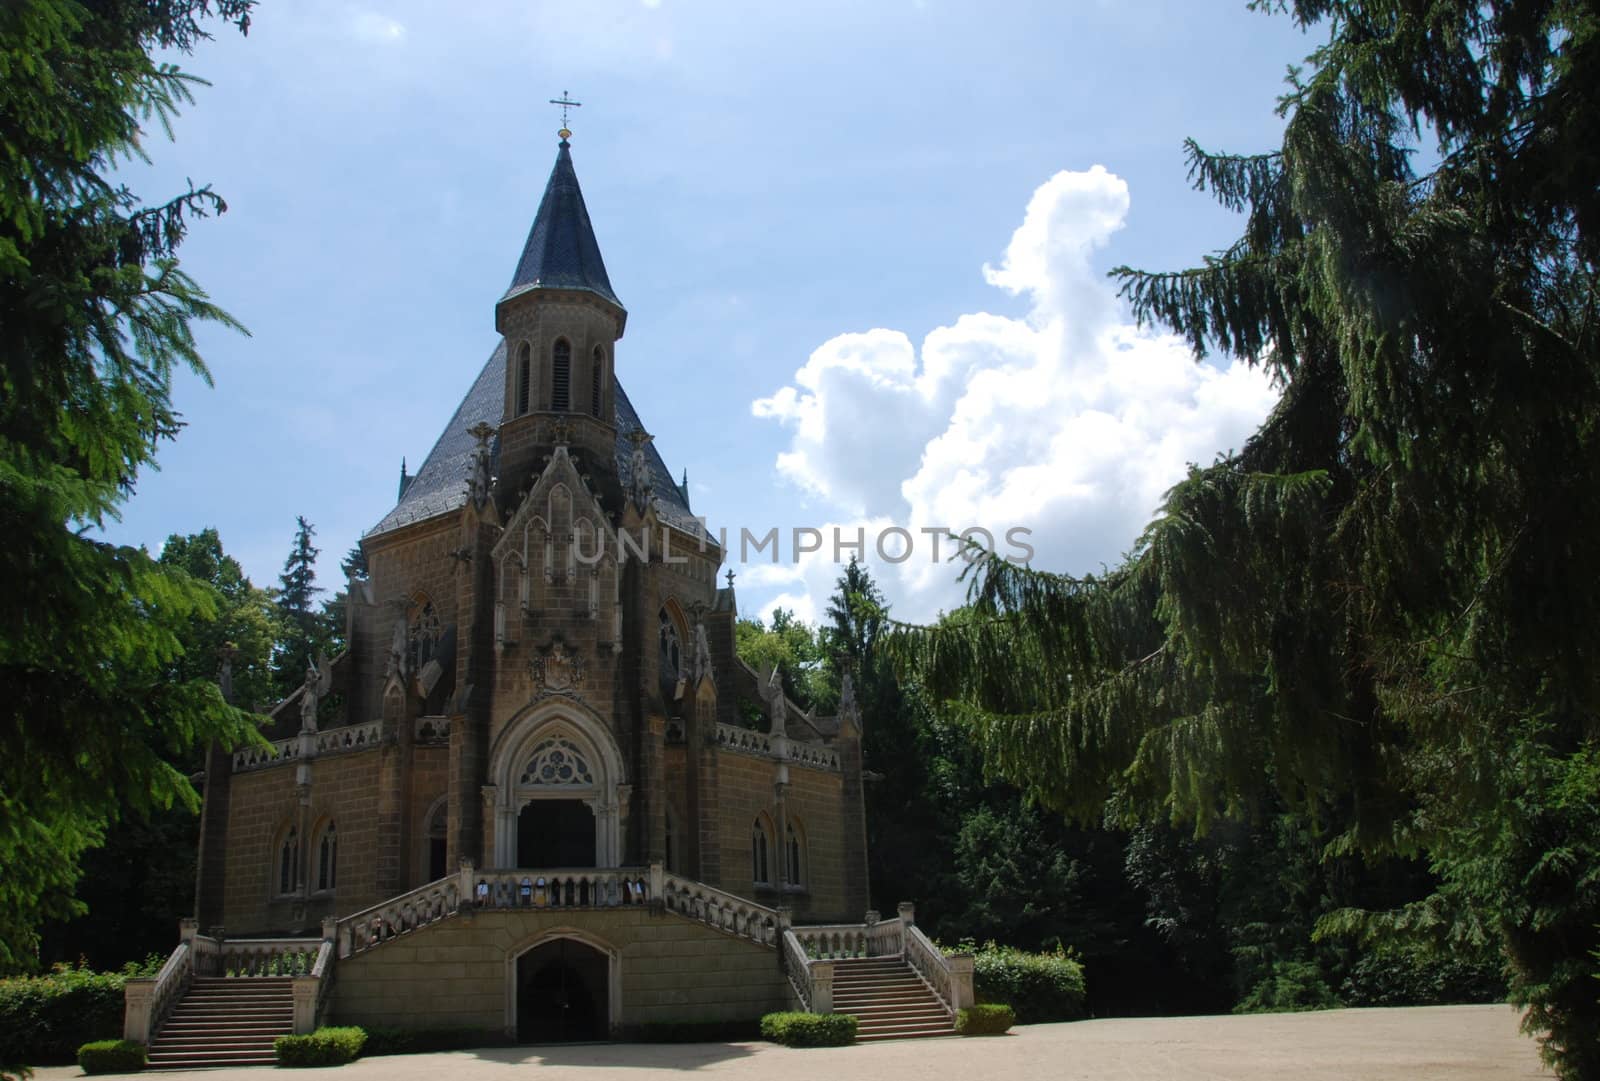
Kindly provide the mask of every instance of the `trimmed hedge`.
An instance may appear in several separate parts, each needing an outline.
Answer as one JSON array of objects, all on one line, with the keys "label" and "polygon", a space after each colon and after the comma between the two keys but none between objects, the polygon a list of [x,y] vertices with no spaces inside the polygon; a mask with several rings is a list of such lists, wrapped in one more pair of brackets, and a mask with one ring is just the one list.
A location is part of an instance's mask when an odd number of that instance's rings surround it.
[{"label": "trimmed hedge", "polygon": [[146,1066],[146,1047],[138,1042],[118,1039],[87,1042],[77,1050],[77,1061],[86,1074],[117,1074],[137,1072]]},{"label": "trimmed hedge", "polygon": [[368,1035],[362,1028],[352,1027],[323,1027],[308,1035],[278,1037],[273,1046],[280,1066],[307,1067],[341,1065],[356,1059],[362,1051]]},{"label": "trimmed hedge", "polygon": [[958,1011],[955,1026],[957,1033],[964,1036],[993,1035],[1005,1034],[1016,1021],[1014,1010],[1008,1005],[1000,1004],[979,1004]]},{"label": "trimmed hedge", "polygon": [[791,1047],[841,1046],[853,1043],[859,1021],[855,1016],[846,1014],[816,1014],[800,1012],[775,1012],[763,1016],[760,1025],[761,1035],[768,1040]]},{"label": "trimmed hedge", "polygon": [[0,1064],[66,1065],[75,1062],[78,1049],[87,1042],[118,1039],[123,1033],[124,985],[128,977],[154,975],[160,964],[159,958],[141,965],[131,964],[118,973],[95,972],[82,965],[74,967],[59,964],[47,975],[0,979]]},{"label": "trimmed hedge", "polygon": [[1013,947],[999,946],[991,941],[978,948],[965,942],[960,949],[974,953],[974,992],[980,1003],[1005,1003],[1013,1005],[1017,1021],[1023,1024],[1078,1020],[1086,1016],[1085,978],[1081,961],[1063,950],[1041,953],[1031,953]]}]

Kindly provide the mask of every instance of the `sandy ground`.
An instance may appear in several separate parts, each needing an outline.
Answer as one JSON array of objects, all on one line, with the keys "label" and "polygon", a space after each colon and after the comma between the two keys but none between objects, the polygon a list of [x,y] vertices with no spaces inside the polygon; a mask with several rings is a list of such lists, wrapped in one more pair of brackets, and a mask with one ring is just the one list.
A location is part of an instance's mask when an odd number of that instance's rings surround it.
[{"label": "sandy ground", "polygon": [[[295,1070],[295,1081],[518,1081],[534,1065],[540,1081],[569,1081],[616,1077],[632,1081],[664,1081],[692,1071],[730,1081],[866,1081],[870,1079],[935,1078],[1084,1081],[1407,1081],[1550,1078],[1539,1064],[1535,1043],[1518,1033],[1518,1013],[1505,1005],[1346,1010],[1299,1014],[1151,1019],[1114,1019],[1021,1027],[1005,1037],[895,1041],[838,1048],[794,1050],[761,1043],[674,1045],[614,1044],[516,1048],[363,1059],[342,1068]],[[61,1081],[83,1076],[75,1066],[38,1069],[38,1081]],[[216,1077],[218,1071],[161,1074],[162,1078]]]}]

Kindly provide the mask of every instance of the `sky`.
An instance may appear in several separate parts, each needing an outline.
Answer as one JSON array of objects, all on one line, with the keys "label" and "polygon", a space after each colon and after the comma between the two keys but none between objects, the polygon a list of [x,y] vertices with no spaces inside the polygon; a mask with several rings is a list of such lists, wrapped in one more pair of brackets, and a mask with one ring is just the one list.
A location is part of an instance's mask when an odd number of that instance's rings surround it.
[{"label": "sky", "polygon": [[[275,585],[301,514],[316,526],[321,584],[339,586],[339,558],[393,506],[402,457],[416,470],[497,341],[493,321],[555,158],[560,111],[547,102],[570,90],[573,159],[613,286],[629,312],[616,370],[674,475],[687,470],[694,510],[728,533],[741,615],[769,614],[778,604],[814,619],[857,540],[898,617],[924,620],[961,603],[960,567],[942,531],[988,530],[999,552],[1076,575],[1117,563],[1187,466],[1241,445],[1276,399],[1262,375],[1229,356],[1198,362],[1159,328],[1138,328],[1105,272],[1118,265],[1177,270],[1230,243],[1241,223],[1188,185],[1182,139],[1238,153],[1275,147],[1285,72],[1316,45],[1315,34],[1231,0],[1018,3],[899,0],[775,4],[610,0],[583,2],[263,0],[247,38],[224,28],[179,64],[204,80],[168,142],[154,132],[124,178],[151,201],[209,183],[229,202],[226,215],[197,223],[180,251],[185,269],[251,333],[199,329],[213,385],[184,374],[174,396],[187,425],[144,476],[109,537],[157,551],[168,535],[214,527],[257,585]],[[779,550],[741,551],[741,530],[760,536],[778,528]]]}]

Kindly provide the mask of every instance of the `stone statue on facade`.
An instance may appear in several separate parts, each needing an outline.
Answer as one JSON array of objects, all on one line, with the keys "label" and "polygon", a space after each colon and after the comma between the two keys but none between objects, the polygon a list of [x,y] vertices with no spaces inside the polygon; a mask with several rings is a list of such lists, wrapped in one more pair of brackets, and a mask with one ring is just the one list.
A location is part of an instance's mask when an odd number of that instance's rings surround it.
[{"label": "stone statue on facade", "polygon": [[302,721],[302,731],[312,733],[317,731],[317,716],[320,699],[331,689],[331,671],[328,661],[320,656],[308,662],[304,678],[300,705]]},{"label": "stone statue on facade", "polygon": [[471,498],[475,506],[481,510],[489,498],[491,481],[489,464],[490,460],[489,441],[495,430],[485,422],[480,422],[467,431],[477,440],[469,481]]},{"label": "stone statue on facade", "polygon": [[695,650],[693,671],[696,684],[712,676],[712,667],[710,650],[707,632],[704,622],[698,622],[695,628]]},{"label": "stone statue on facade", "polygon": [[404,681],[408,674],[408,630],[404,616],[396,619],[387,656],[385,674],[386,678],[394,677]]},{"label": "stone statue on facade", "polygon": [[781,679],[780,669],[776,666],[764,667],[760,680],[760,692],[765,702],[770,722],[770,734],[774,736],[785,736],[787,715],[786,702]]}]

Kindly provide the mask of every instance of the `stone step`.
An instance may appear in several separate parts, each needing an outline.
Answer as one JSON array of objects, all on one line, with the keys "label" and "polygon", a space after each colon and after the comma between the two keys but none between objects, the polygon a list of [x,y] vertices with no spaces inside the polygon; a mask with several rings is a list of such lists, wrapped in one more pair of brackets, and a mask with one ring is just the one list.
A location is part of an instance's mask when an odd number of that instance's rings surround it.
[{"label": "stone step", "polygon": [[956,1035],[952,1026],[941,1029],[930,1028],[925,1030],[919,1030],[889,1033],[858,1033],[856,1038],[858,1042],[872,1042],[901,1039],[950,1037]]},{"label": "stone step", "polygon": [[858,1035],[879,1035],[909,1032],[921,1032],[930,1030],[954,1032],[954,1027],[947,1016],[936,1021],[925,1019],[911,1019],[903,1020],[893,1019],[880,1022],[874,1022],[863,1019],[858,1026]]},{"label": "stone step", "polygon": [[269,1050],[247,1049],[234,1051],[192,1051],[173,1052],[151,1051],[147,1060],[150,1068],[191,1068],[199,1066],[224,1066],[257,1064],[276,1065],[276,1054]]},{"label": "stone step", "polygon": [[849,1012],[858,1008],[871,1008],[881,1006],[893,1006],[937,1004],[938,1000],[925,993],[906,993],[880,996],[845,996],[835,995],[833,1001],[835,1012]]},{"label": "stone step", "polygon": [[[292,1018],[281,1020],[269,1018],[261,1018],[253,1015],[228,1023],[226,1027],[231,1030],[262,1031],[278,1031],[292,1027]],[[192,1019],[178,1019],[174,1018],[167,1021],[161,1028],[162,1034],[195,1031],[214,1031],[220,1026],[217,1022]]]}]

